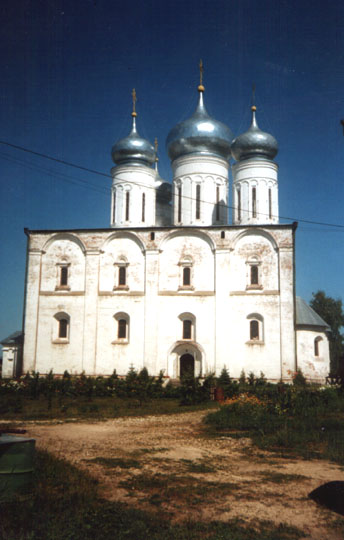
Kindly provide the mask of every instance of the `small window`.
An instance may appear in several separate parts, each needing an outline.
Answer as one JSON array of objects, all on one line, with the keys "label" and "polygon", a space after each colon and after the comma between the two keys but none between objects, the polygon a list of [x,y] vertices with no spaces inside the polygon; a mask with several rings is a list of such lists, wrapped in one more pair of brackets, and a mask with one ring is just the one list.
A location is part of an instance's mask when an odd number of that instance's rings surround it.
[{"label": "small window", "polygon": [[126,191],[126,195],[125,212],[125,220],[128,221],[129,221],[129,213],[130,199],[130,195],[129,191]]},{"label": "small window", "polygon": [[257,217],[256,198],[256,189],[254,186],[252,189],[252,217],[255,218]]},{"label": "small window", "polygon": [[320,343],[322,340],[321,336],[314,339],[314,355],[315,357],[319,357],[320,355]]},{"label": "small window", "polygon": [[68,337],[68,320],[66,319],[60,319],[59,322],[58,337],[64,339]]},{"label": "small window", "polygon": [[238,221],[241,221],[241,190],[239,187],[237,190],[237,217]]},{"label": "small window", "polygon": [[178,202],[178,222],[179,224],[182,220],[182,191],[181,187],[179,187],[177,188]]},{"label": "small window", "polygon": [[225,237],[225,231],[221,231],[221,239],[224,239]]},{"label": "small window", "polygon": [[150,234],[150,240],[153,241],[155,240],[155,234],[156,233],[152,232]]},{"label": "small window", "polygon": [[190,267],[184,267],[183,270],[183,286],[190,286],[191,284],[191,271]]},{"label": "small window", "polygon": [[145,222],[145,195],[143,192],[142,197],[142,222]]},{"label": "small window", "polygon": [[121,286],[125,286],[126,284],[126,268],[125,266],[121,266],[119,267],[118,278],[118,285]]},{"label": "small window", "polygon": [[251,285],[258,285],[258,266],[254,265],[253,264],[250,268],[250,281]]},{"label": "small window", "polygon": [[201,187],[198,183],[196,186],[196,219],[200,219],[200,215],[201,199]]},{"label": "small window", "polygon": [[117,335],[118,339],[126,339],[127,337],[127,321],[124,319],[119,319],[118,322],[118,331]]},{"label": "small window", "polygon": [[60,286],[67,286],[68,284],[68,266],[61,266],[60,271]]},{"label": "small window", "polygon": [[216,188],[216,221],[219,221],[220,219],[220,189],[218,185]]},{"label": "small window", "polygon": [[113,223],[115,222],[116,214],[116,191],[113,191],[113,220],[112,218]]},{"label": "small window", "polygon": [[192,337],[192,321],[190,320],[183,320],[183,339],[191,339]]},{"label": "small window", "polygon": [[269,213],[269,219],[272,219],[272,192],[270,188],[268,191],[268,197]]},{"label": "small window", "polygon": [[259,322],[256,320],[251,320],[250,323],[250,340],[259,340]]}]

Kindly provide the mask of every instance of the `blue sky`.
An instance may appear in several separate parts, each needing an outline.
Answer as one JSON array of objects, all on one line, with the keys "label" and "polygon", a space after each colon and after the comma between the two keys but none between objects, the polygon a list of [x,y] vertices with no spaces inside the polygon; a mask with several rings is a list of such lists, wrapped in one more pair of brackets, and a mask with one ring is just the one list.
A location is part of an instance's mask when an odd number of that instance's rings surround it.
[{"label": "blue sky", "polygon": [[[226,123],[236,135],[246,130],[250,121],[251,86],[255,83],[258,122],[261,128],[273,134],[279,142],[279,196],[280,216],[344,225],[343,208],[344,141],[340,121],[344,114],[344,3],[291,0],[134,1],[126,3],[110,0],[3,0],[0,7],[2,30],[0,37],[1,64],[0,140],[106,173],[112,166],[110,154],[112,144],[130,131],[131,89],[137,88],[138,132],[151,141],[159,137],[160,175],[171,181],[171,171],[164,142],[170,129],[193,112],[197,102],[198,64],[201,57],[204,64],[205,103],[210,114]],[[111,179],[54,163],[0,143],[0,243],[1,247],[0,316],[0,339],[21,327],[25,267],[26,241],[23,229],[96,228],[109,226]],[[296,292],[308,301],[319,288],[334,297],[343,297],[342,272],[344,229],[300,223],[296,238]]]}]

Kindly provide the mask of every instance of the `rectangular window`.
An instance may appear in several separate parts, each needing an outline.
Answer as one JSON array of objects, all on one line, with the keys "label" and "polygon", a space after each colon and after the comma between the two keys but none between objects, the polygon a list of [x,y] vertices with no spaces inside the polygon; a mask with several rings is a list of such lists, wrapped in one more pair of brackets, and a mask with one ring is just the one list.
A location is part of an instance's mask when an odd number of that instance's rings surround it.
[{"label": "rectangular window", "polygon": [[272,193],[270,188],[268,191],[269,202],[268,200],[269,206],[269,219],[272,219]]},{"label": "rectangular window", "polygon": [[178,204],[178,222],[180,223],[182,219],[182,191],[181,187],[179,187],[177,188]]},{"label": "rectangular window", "polygon": [[113,218],[112,220],[114,224],[116,217],[116,191],[114,191],[113,194]]},{"label": "rectangular window", "polygon": [[256,189],[254,186],[252,189],[252,217],[255,218],[257,217],[256,204]]},{"label": "rectangular window", "polygon": [[237,217],[238,221],[241,221],[241,188],[237,189]]},{"label": "rectangular window", "polygon": [[192,337],[192,322],[189,320],[184,320],[183,323],[183,339],[191,339]]},{"label": "rectangular window", "polygon": [[190,286],[191,284],[191,269],[188,267],[184,267],[183,270],[183,286]]},{"label": "rectangular window", "polygon": [[251,276],[251,285],[258,285],[258,267],[259,266],[253,265],[250,270]]},{"label": "rectangular window", "polygon": [[66,319],[60,319],[59,322],[59,326],[58,337],[61,338],[67,338],[68,332],[68,320]]},{"label": "rectangular window", "polygon": [[60,286],[67,286],[68,284],[68,266],[61,266],[60,271]]},{"label": "rectangular window", "polygon": [[143,192],[142,197],[142,222],[145,222],[145,195]]},{"label": "rectangular window", "polygon": [[129,211],[130,199],[130,195],[129,191],[126,191],[126,198],[125,215],[125,220],[128,221],[129,221]]},{"label": "rectangular window", "polygon": [[198,185],[196,185],[196,219],[200,219],[200,215],[201,193],[201,187],[198,183]]},{"label": "rectangular window", "polygon": [[219,221],[220,219],[220,189],[218,185],[216,188],[216,221]]},{"label": "rectangular window", "polygon": [[118,282],[119,286],[125,286],[126,284],[126,267],[124,266],[120,266],[119,269],[118,278]]},{"label": "rectangular window", "polygon": [[121,319],[119,320],[118,321],[118,339],[125,339],[127,336],[127,322],[125,319]]},{"label": "rectangular window", "polygon": [[250,340],[259,340],[259,324],[257,320],[254,320],[250,321]]}]

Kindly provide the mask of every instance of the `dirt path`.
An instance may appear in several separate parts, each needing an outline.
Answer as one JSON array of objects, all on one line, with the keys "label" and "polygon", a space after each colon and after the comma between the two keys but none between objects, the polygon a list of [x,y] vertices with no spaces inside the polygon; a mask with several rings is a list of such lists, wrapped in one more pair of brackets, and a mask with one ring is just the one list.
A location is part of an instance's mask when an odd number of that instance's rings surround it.
[{"label": "dirt path", "polygon": [[28,434],[37,438],[37,447],[46,449],[94,475],[100,481],[101,495],[111,500],[119,500],[147,510],[165,512],[175,521],[187,519],[214,520],[226,520],[238,517],[247,521],[266,520],[292,525],[301,529],[310,540],[336,540],[342,537],[336,525],[341,518],[338,514],[322,508],[308,498],[308,493],[323,483],[334,480],[344,480],[344,471],[341,467],[322,460],[311,461],[284,459],[252,447],[249,439],[231,439],[226,437],[211,439],[204,436],[202,422],[204,411],[176,415],[118,419],[97,423],[27,424]]}]

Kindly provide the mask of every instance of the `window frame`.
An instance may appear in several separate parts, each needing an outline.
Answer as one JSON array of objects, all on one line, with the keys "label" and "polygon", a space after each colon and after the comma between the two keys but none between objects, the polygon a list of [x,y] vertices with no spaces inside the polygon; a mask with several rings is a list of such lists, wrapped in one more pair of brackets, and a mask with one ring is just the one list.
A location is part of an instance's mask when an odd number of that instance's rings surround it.
[{"label": "window frame", "polygon": [[265,345],[264,324],[264,317],[258,313],[253,313],[247,316],[248,326],[248,334],[249,340],[245,343],[248,345]]},{"label": "window frame", "polygon": [[[57,291],[68,291],[71,289],[70,284],[70,274],[69,267],[71,266],[70,262],[64,261],[62,261],[57,263],[57,283],[55,289]],[[65,283],[62,282],[65,281]]]},{"label": "window frame", "polygon": [[[180,284],[177,290],[194,290],[193,281],[193,260],[191,256],[186,255],[180,260],[178,264],[180,267]],[[187,275],[188,275],[188,279],[185,279]],[[187,280],[190,283],[186,283]]]},{"label": "window frame", "polygon": [[181,336],[181,340],[190,342],[191,341],[196,341],[196,317],[192,313],[188,312],[183,312],[178,317],[181,322]]},{"label": "window frame", "polygon": [[122,312],[118,312],[113,316],[115,323],[115,338],[112,342],[112,344],[120,344],[125,345],[129,343],[130,329],[130,317],[128,313]]},{"label": "window frame", "polygon": [[[115,271],[115,284],[113,288],[114,291],[118,290],[123,291],[129,290],[128,279],[128,271],[129,263],[125,256],[120,256],[118,260],[114,263]],[[124,272],[124,283],[121,283],[123,276]]]},{"label": "window frame", "polygon": [[[69,314],[65,312],[59,312],[54,314],[53,321],[52,339],[52,343],[57,344],[68,344],[70,341],[70,333],[71,319]],[[64,333],[66,335],[60,335]]]}]

